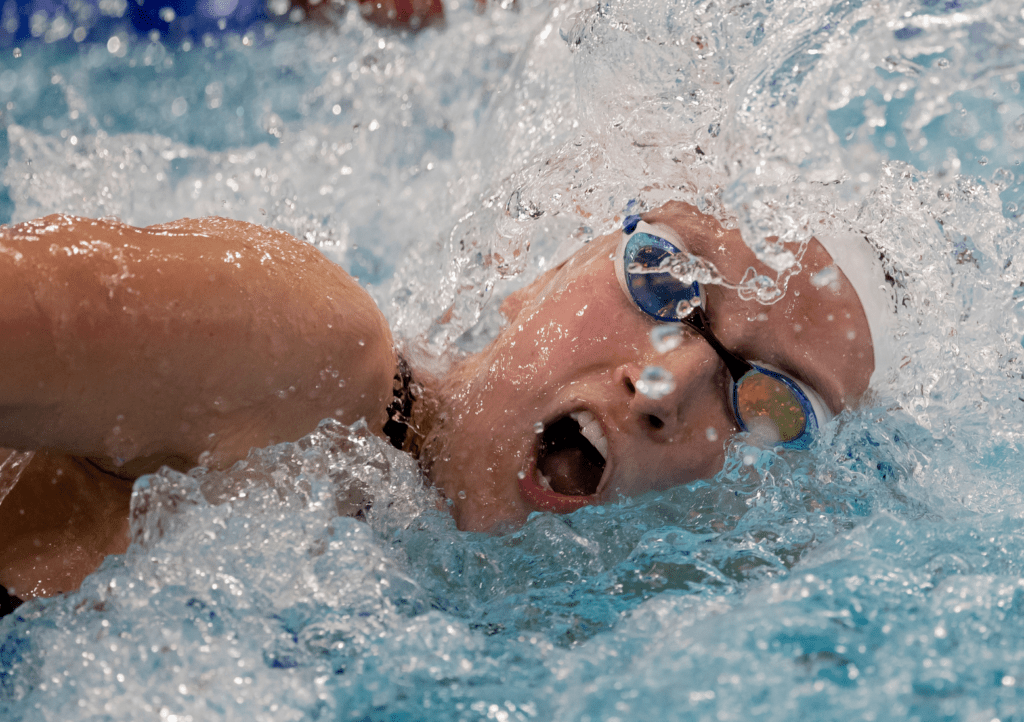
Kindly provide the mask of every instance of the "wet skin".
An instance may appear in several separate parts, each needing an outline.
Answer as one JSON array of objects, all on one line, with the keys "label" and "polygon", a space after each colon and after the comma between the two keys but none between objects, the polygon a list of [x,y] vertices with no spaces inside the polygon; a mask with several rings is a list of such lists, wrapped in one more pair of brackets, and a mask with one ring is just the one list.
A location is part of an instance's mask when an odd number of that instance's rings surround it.
[{"label": "wet skin", "polygon": [[[573,411],[586,410],[596,417],[609,447],[606,467],[592,502],[607,502],[712,476],[723,466],[725,441],[738,431],[728,400],[729,375],[709,344],[688,330],[679,348],[658,355],[649,338],[657,322],[637,309],[619,289],[611,257],[622,235],[616,232],[593,241],[565,263],[507,299],[502,311],[510,323],[490,346],[452,370],[433,397],[436,406],[425,405],[421,425],[428,429],[422,458],[432,480],[448,498],[460,529],[496,530],[521,524],[533,510],[559,506],[538,503],[538,422],[549,424]],[[802,260],[803,271],[790,281],[788,294],[772,307],[741,299],[735,291],[717,285],[705,286],[706,306],[713,330],[728,349],[745,358],[769,363],[812,387],[834,413],[848,407],[866,391],[874,364],[868,323],[853,287],[841,272],[837,283],[817,288],[809,281],[813,274],[833,264],[826,250],[814,239]],[[645,222],[666,225],[680,237],[689,252],[713,262],[726,279],[736,284],[749,267],[774,278],[738,235],[683,203],[672,203],[644,216]],[[651,364],[671,371],[676,389],[657,401],[635,391],[641,372]],[[581,500],[561,495],[568,511]]]},{"label": "wet skin", "polygon": [[[300,437],[328,415],[349,423],[363,417],[379,433],[395,367],[390,331],[369,296],[345,273],[308,245],[280,232],[225,219],[186,220],[142,230],[107,221],[54,216],[0,231],[0,274],[10,292],[0,297],[0,330],[10,342],[0,348],[0,447],[40,450],[0,508],[0,582],[26,597],[72,590],[109,554],[125,550],[130,480],[165,463],[183,470],[200,462],[223,469],[255,447]],[[580,503],[603,502],[712,476],[722,465],[724,441],[737,430],[727,401],[728,373],[707,343],[688,331],[680,348],[658,356],[649,339],[655,322],[628,302],[615,277],[611,255],[622,234],[614,233],[590,243],[566,263],[508,298],[502,308],[510,323],[493,344],[426,389],[412,422],[425,435],[421,460],[432,482],[447,496],[460,529],[501,530],[522,523],[538,504],[538,421],[547,425],[577,410],[592,413],[609,445],[607,465],[593,498],[560,495],[563,512]],[[855,292],[841,274],[837,287],[814,288],[808,279],[832,260],[817,242],[811,244],[784,300],[768,308],[716,285],[705,288],[709,318],[722,343],[740,356],[772,364],[816,389],[835,412],[865,392],[874,362],[868,326]],[[750,266],[767,273],[738,236],[684,204],[670,204],[644,218],[672,229],[691,253],[712,261],[729,280],[738,281]],[[635,392],[642,369],[655,363],[674,374],[676,390],[657,401]]]},{"label": "wet skin", "polygon": [[[75,589],[108,553],[124,552],[132,480],[165,464],[183,470],[201,463],[224,469],[256,447],[297,439],[330,415],[350,424],[362,418],[379,433],[391,394],[395,360],[389,327],[371,299],[350,276],[311,246],[279,231],[227,219],[186,220],[138,229],[116,222],[55,215],[0,230],[0,383],[0,447],[38,451],[0,507],[0,582],[24,598]],[[6,488],[5,452],[0,448],[0,490]]]}]

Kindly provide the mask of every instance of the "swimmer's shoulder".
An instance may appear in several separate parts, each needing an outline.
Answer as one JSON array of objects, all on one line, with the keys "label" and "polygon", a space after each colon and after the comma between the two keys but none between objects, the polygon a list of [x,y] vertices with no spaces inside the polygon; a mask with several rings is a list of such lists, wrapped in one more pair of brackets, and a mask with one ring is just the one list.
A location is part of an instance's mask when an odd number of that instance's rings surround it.
[{"label": "swimmer's shoulder", "polygon": [[[0,444],[23,449],[51,448],[83,456],[124,458],[177,455],[193,464],[203,452],[215,451],[220,464],[243,458],[251,447],[300,438],[328,416],[350,423],[364,417],[376,433],[382,427],[396,367],[392,337],[383,313],[355,280],[311,244],[274,229],[223,218],[188,219],[139,229],[116,220],[56,215],[8,227],[0,241],[0,280],[20,292],[0,298],[0,332],[21,334],[19,342],[0,352],[0,363],[11,382],[0,386],[0,434]],[[132,442],[124,453],[112,454],[105,440],[114,426]]]},{"label": "swimmer's shoulder", "polygon": [[[353,278],[312,244],[281,230],[245,221],[219,217],[188,218],[146,227],[142,231],[155,237],[166,237],[170,242],[191,247],[200,261],[216,266],[227,264],[239,268],[245,273],[270,277],[289,277],[290,293],[330,300],[341,294],[345,302],[350,302],[356,296],[367,296]],[[304,283],[297,285],[290,282],[300,278]]]},{"label": "swimmer's shoulder", "polygon": [[213,216],[198,218],[184,218],[165,223],[147,226],[141,230],[149,234],[165,236],[172,239],[191,239],[192,241],[260,248],[267,250],[290,251],[305,257],[313,257],[317,250],[309,243],[299,239],[284,231],[242,220]]}]

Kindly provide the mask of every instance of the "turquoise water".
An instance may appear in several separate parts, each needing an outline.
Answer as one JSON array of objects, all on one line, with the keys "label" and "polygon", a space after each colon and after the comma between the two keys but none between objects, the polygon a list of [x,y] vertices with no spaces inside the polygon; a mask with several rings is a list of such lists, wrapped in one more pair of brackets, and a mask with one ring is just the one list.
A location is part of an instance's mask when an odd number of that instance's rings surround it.
[{"label": "turquoise water", "polygon": [[[1024,144],[1024,19],[1015,3],[656,3],[620,1],[588,6],[529,3],[479,12],[449,5],[447,26],[408,36],[373,28],[351,15],[334,31],[275,25],[274,33],[167,46],[125,33],[116,42],[36,42],[5,53],[0,68],[0,107],[5,125],[3,221],[65,211],[150,223],[188,215],[222,214],[273,225],[308,239],[364,280],[420,362],[440,365],[494,335],[495,305],[485,303],[611,226],[610,217],[626,208],[682,197],[744,230],[747,241],[769,256],[768,233],[799,242],[814,228],[861,228],[882,248],[898,293],[898,365],[860,409],[838,416],[810,451],[776,453],[733,440],[723,472],[704,482],[562,517],[538,513],[518,532],[490,537],[457,532],[410,460],[362,432],[328,423],[300,442],[256,451],[232,472],[147,476],[135,486],[132,545],[65,598],[31,602],[0,623],[0,716],[4,719],[484,720],[1015,719],[1024,717],[1024,366],[1024,245],[1019,222]],[[364,521],[338,516],[339,503],[372,496]]]}]

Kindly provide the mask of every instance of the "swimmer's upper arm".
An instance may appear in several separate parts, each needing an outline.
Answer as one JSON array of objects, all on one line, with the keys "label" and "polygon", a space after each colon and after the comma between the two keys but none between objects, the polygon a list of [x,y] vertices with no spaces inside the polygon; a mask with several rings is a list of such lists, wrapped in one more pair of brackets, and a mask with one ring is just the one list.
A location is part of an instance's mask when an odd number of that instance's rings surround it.
[{"label": "swimmer's upper arm", "polygon": [[118,460],[163,455],[180,457],[190,464],[209,451],[208,463],[224,466],[245,455],[250,447],[295,438],[311,430],[322,417],[336,416],[349,423],[363,416],[379,431],[395,368],[391,337],[381,313],[357,283],[314,248],[281,232],[225,219],[188,220],[145,229],[60,215],[6,229],[0,237],[0,284],[22,290],[0,304],[0,337],[19,339],[0,350],[0,446],[51,449]]}]

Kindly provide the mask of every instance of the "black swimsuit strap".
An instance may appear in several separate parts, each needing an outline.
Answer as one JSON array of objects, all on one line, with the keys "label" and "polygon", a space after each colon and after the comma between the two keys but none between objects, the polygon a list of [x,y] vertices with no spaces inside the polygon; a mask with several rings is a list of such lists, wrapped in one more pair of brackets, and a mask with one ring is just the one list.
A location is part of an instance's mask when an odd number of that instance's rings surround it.
[{"label": "black swimsuit strap", "polygon": [[392,445],[398,449],[403,450],[409,433],[409,423],[414,397],[412,390],[412,375],[408,364],[403,357],[399,354],[396,374],[394,378],[394,397],[387,409],[387,420],[382,430]]},{"label": "black swimsuit strap", "polygon": [[13,612],[16,608],[22,604],[22,600],[15,596],[9,594],[7,590],[4,586],[0,585],[0,618]]}]

